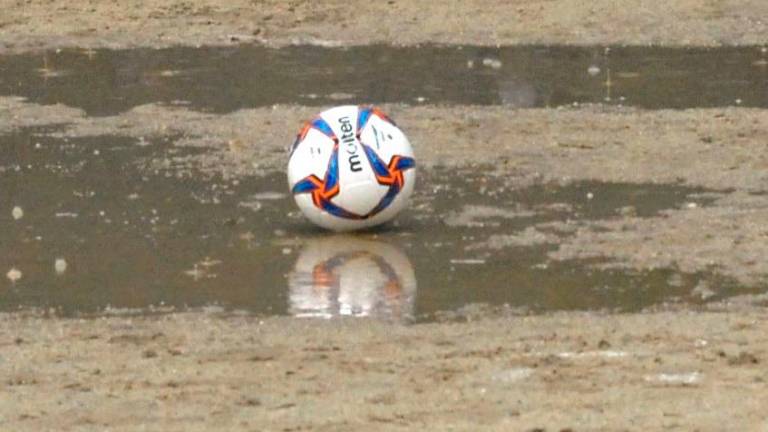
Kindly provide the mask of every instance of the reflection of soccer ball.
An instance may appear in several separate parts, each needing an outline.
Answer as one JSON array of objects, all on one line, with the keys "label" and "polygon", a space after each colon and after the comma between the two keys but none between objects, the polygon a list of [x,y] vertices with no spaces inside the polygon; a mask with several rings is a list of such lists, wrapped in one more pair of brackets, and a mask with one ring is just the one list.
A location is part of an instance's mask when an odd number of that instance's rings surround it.
[{"label": "reflection of soccer ball", "polygon": [[412,265],[406,256],[392,244],[357,237],[343,236],[326,236],[309,240],[302,250],[293,270],[288,276],[289,292],[289,313],[298,317],[371,316],[395,320],[404,320],[412,317],[416,291],[416,280]]},{"label": "reflection of soccer ball", "polygon": [[406,204],[415,184],[415,163],[411,146],[402,131],[381,111],[372,107],[341,106],[324,111],[304,126],[293,145],[288,166],[288,180],[296,202],[306,217],[322,227],[338,231],[350,230],[374,226],[392,219]]}]

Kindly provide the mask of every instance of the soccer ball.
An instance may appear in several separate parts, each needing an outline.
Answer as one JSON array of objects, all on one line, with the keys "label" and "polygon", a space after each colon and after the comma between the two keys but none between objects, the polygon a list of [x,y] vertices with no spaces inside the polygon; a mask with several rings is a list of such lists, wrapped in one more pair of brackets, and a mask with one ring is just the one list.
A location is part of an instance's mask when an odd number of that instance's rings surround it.
[{"label": "soccer ball", "polygon": [[288,182],[295,200],[302,213],[312,222],[322,227],[336,231],[346,231],[370,227],[389,221],[404,208],[413,189],[415,181],[415,161],[411,147],[406,137],[393,121],[378,109],[373,107],[339,106],[322,112],[302,128],[292,147],[288,167]]}]

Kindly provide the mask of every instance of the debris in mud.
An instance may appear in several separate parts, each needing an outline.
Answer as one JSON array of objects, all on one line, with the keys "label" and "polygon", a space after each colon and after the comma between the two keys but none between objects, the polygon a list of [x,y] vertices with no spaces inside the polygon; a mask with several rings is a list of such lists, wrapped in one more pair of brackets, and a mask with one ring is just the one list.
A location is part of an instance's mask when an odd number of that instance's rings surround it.
[{"label": "debris in mud", "polygon": [[711,289],[709,285],[706,281],[702,280],[697,284],[691,292],[692,296],[699,298],[702,300],[707,300],[713,297],[718,293]]},{"label": "debris in mud", "polygon": [[54,263],[54,268],[56,273],[60,275],[66,272],[68,265],[65,259],[61,258],[57,258]]},{"label": "debris in mud", "polygon": [[728,364],[731,366],[755,365],[760,363],[757,357],[753,354],[748,352],[743,351],[737,356],[733,356],[728,358]]},{"label": "debris in mud", "polygon": [[536,213],[529,210],[518,208],[505,208],[482,205],[464,205],[461,209],[450,212],[444,219],[445,224],[452,227],[492,227],[501,225],[494,219],[509,219],[533,217]]},{"label": "debris in mud", "polygon": [[502,370],[497,372],[492,375],[492,380],[496,382],[505,383],[512,383],[520,381],[525,379],[533,375],[535,371],[533,368],[523,367],[518,367]]},{"label": "debris in mud", "polygon": [[563,352],[555,354],[557,357],[565,359],[599,358],[613,359],[616,358],[623,358],[627,357],[631,354],[625,351],[603,350],[597,351],[575,352]]},{"label": "debris in mud", "polygon": [[688,373],[662,373],[654,375],[645,375],[645,381],[655,383],[674,385],[681,385],[685,386],[699,384],[703,377],[703,374],[699,372],[692,372]]},{"label": "debris in mud", "polygon": [[6,274],[6,277],[13,283],[14,283],[20,279],[21,279],[22,275],[21,271],[15,268],[11,268]]},{"label": "debris in mud", "polygon": [[487,263],[485,259],[472,259],[474,258],[460,259],[456,258],[450,260],[450,263],[453,264],[475,265],[479,265]]},{"label": "debris in mud", "polygon": [[534,227],[526,227],[523,231],[512,234],[492,234],[484,241],[468,245],[466,250],[486,249],[499,250],[511,247],[528,247],[546,244],[556,244],[561,238],[554,234],[544,232]]}]

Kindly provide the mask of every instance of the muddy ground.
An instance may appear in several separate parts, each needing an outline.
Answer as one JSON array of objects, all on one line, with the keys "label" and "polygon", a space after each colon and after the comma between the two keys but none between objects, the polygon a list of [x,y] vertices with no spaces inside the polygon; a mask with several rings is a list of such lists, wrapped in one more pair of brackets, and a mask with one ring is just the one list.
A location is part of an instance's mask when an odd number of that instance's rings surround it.
[{"label": "muddy ground", "polygon": [[0,422],[5,430],[252,430],[257,431],[458,430],[542,430],[553,431],[616,430],[765,430],[768,426],[764,408],[768,402],[765,363],[768,359],[768,319],[763,311],[740,307],[738,313],[678,311],[616,316],[586,313],[523,317],[483,312],[477,321],[410,326],[386,325],[370,321],[326,321],[228,316],[213,312],[187,313],[153,317],[116,317],[82,320],[59,320],[27,315],[0,316],[0,367],[3,389]]},{"label": "muddy ground", "polygon": [[[521,234],[494,238],[492,248],[535,242],[551,231],[571,233],[549,256],[556,260],[599,257],[611,258],[603,266],[621,266],[639,269],[674,267],[689,273],[712,270],[747,284],[765,283],[768,264],[763,258],[768,252],[768,158],[764,137],[768,135],[768,119],[764,110],[731,108],[650,111],[615,107],[585,106],[577,108],[516,110],[502,107],[416,107],[393,105],[384,107],[397,120],[410,137],[423,167],[469,167],[512,188],[552,182],[565,184],[580,181],[674,184],[707,188],[714,202],[704,207],[695,200],[653,218],[637,218],[629,208],[621,218],[604,221],[544,223]],[[104,135],[114,135],[145,139],[182,136],[175,145],[213,150],[196,155],[149,161],[146,169],[173,167],[176,172],[201,172],[231,180],[284,169],[286,158],[285,150],[295,130],[319,109],[315,107],[278,106],[217,115],[174,107],[143,105],[116,116],[87,118],[81,110],[60,106],[40,106],[15,98],[0,98],[0,116],[9,119],[5,128],[47,124],[68,124],[53,135],[71,138]]]},{"label": "muddy ground", "polygon": [[[248,317],[207,311],[151,316],[112,316],[82,320],[45,317],[33,312],[0,315],[0,430],[478,430],[768,430],[766,374],[768,347],[765,297],[736,298],[703,310],[678,309],[619,315],[578,313],[526,316],[487,311],[459,315],[460,321],[409,326],[369,320],[322,321]],[[550,260],[597,256],[609,258],[600,265],[645,269],[672,266],[687,272],[713,270],[748,284],[765,284],[768,267],[768,162],[766,144],[768,117],[765,110],[732,108],[650,111],[603,106],[522,110],[499,107],[391,106],[385,107],[407,131],[423,166],[472,166],[520,187],[538,182],[591,180],[687,184],[717,190],[713,205],[699,206],[695,201],[652,218],[636,219],[630,209],[616,220],[531,227],[526,238],[497,238],[487,249],[548,240],[551,230],[573,233],[550,254]],[[257,42],[277,45],[300,42],[340,45],[378,43],[519,43],[717,45],[766,44],[768,7],[764,1],[678,1],[661,8],[645,1],[583,1],[445,2],[431,9],[415,2],[188,2],[1,2],[0,52],[71,46],[92,47],[160,46]],[[89,118],[80,110],[62,106],[43,106],[4,96],[0,101],[0,134],[27,125],[68,124],[60,135],[184,136],[176,145],[206,147],[214,152],[173,162],[175,167],[236,178],[282,167],[292,134],[317,108],[282,106],[219,115],[149,104],[112,117]]]},{"label": "muddy ground", "polygon": [[599,0],[586,3],[580,0],[535,1],[473,0],[440,0],[426,7],[420,2],[397,0],[374,2],[339,0],[250,1],[246,0],[158,1],[137,2],[131,1],[103,2],[87,0],[67,1],[31,1],[3,0],[0,4],[0,51],[16,51],[55,46],[108,47],[230,44],[253,41],[275,45],[298,43],[317,43],[327,45],[369,44],[373,43],[416,44],[429,42],[490,45],[503,44],[646,44],[710,46],[723,45],[764,44],[768,33],[768,4],[761,0],[678,0],[660,5],[644,0]]}]

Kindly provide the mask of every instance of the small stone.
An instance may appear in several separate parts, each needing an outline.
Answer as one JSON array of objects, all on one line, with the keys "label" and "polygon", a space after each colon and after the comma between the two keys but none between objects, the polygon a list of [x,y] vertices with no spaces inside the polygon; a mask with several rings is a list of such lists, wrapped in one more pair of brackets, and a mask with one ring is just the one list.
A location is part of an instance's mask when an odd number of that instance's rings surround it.
[{"label": "small stone", "polygon": [[54,264],[54,268],[57,274],[63,274],[67,269],[67,265],[68,267],[66,260],[62,258],[57,258]]},{"label": "small stone", "polygon": [[245,406],[249,406],[254,407],[259,406],[261,405],[261,401],[257,398],[250,397],[248,398],[244,398],[240,403],[240,405]]},{"label": "small stone", "polygon": [[502,63],[500,60],[493,58],[484,58],[482,62],[483,66],[489,67],[493,69],[499,69],[502,67]]},{"label": "small stone", "polygon": [[11,268],[7,273],[6,275],[9,280],[13,283],[14,283],[22,277],[22,272],[19,270],[15,268]]},{"label": "small stone", "polygon": [[16,220],[17,220],[21,219],[24,215],[24,213],[21,207],[17,206],[15,206],[12,210],[12,217]]},{"label": "small stone", "polygon": [[716,296],[716,292],[712,290],[707,282],[702,280],[697,283],[697,285],[692,289],[691,294],[693,296],[699,298],[702,300],[707,300],[715,296]]},{"label": "small stone", "polygon": [[587,199],[590,200],[594,198],[594,194],[592,192],[588,192],[586,196]]},{"label": "small stone", "polygon": [[746,352],[742,352],[737,356],[728,358],[728,364],[732,366],[749,365],[754,365],[759,363],[758,358],[754,355],[750,353]]},{"label": "small stone", "polygon": [[600,69],[599,67],[595,65],[592,65],[587,69],[587,73],[591,76],[595,76],[599,74],[600,73]]},{"label": "small stone", "polygon": [[637,216],[637,209],[633,206],[625,206],[618,209],[618,213],[623,216],[629,217],[633,217]]}]

